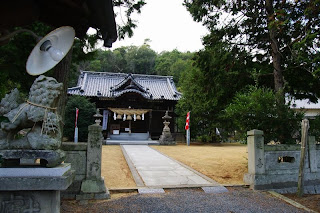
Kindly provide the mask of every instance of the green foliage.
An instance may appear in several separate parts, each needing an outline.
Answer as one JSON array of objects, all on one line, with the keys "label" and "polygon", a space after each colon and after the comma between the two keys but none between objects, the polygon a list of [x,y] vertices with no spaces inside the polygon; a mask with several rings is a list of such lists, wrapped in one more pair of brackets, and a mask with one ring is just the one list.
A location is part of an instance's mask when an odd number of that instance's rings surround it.
[{"label": "green foliage", "polygon": [[[131,16],[134,12],[141,13],[141,8],[146,4],[144,0],[113,0],[113,4],[115,7],[119,7],[123,8],[125,14],[123,17],[120,9],[120,13],[123,23],[123,25],[118,25],[118,34],[120,39],[124,39],[126,36],[131,37],[132,37],[133,33],[133,29],[136,28],[135,20],[133,20]],[[124,23],[123,19],[125,17],[125,21]]]},{"label": "green foliage", "polygon": [[82,96],[70,96],[67,102],[65,116],[64,136],[69,138],[69,140],[73,140],[74,136],[75,121],[76,109],[77,108],[79,109],[78,124],[77,123],[78,129],[78,138],[80,142],[81,142],[87,141],[88,133],[88,126],[94,124],[94,120],[93,115],[95,114],[96,110],[95,104],[90,102],[88,99]]},{"label": "green foliage", "polygon": [[309,135],[314,136],[316,137],[316,141],[319,142],[320,142],[320,115],[318,115],[314,118],[316,119],[309,119],[309,123],[310,127],[309,131]]},{"label": "green foliage", "polygon": [[127,67],[127,72],[131,73],[144,74],[152,74],[153,72],[154,65],[156,56],[157,56],[156,52],[150,48],[149,44],[145,44],[139,47],[133,46],[128,47],[126,55]]},{"label": "green foliage", "polygon": [[[13,89],[17,87],[21,93],[28,93],[30,87],[35,79],[35,77],[28,74],[25,67],[29,55],[36,43],[36,39],[28,33],[20,33],[11,39],[7,44],[0,46],[0,82],[1,80],[0,89],[0,100],[7,93]],[[42,36],[46,35],[46,33],[53,29],[43,24],[37,22],[29,26],[24,27],[37,33],[37,35]],[[14,30],[20,29],[19,27]]]},{"label": "green foliage", "polygon": [[155,63],[155,73],[158,75],[169,75],[173,76],[174,81],[178,84],[182,72],[183,72],[191,67],[193,62],[192,58],[194,57],[194,53],[187,52],[185,53],[180,52],[176,49],[172,51],[165,51],[160,53],[157,57]]},{"label": "green foliage", "polygon": [[195,137],[199,135],[208,135],[212,140],[216,140],[215,129],[218,128],[227,129],[232,128],[232,122],[223,118],[222,113],[225,108],[232,100],[236,92],[240,90],[249,84],[255,84],[251,77],[250,71],[247,67],[248,64],[255,65],[250,60],[252,59],[244,52],[234,52],[223,43],[216,43],[216,45],[212,47],[206,47],[206,49],[199,52],[194,59],[194,66],[188,67],[181,75],[179,84],[183,95],[182,99],[178,102],[177,109],[177,113],[181,116],[181,120],[179,122],[180,126],[184,126],[186,112],[191,110],[191,136]]},{"label": "green foliage", "polygon": [[[181,73],[188,69],[192,66],[193,62],[194,53],[188,52],[184,53],[177,51],[179,50],[167,51],[158,54],[153,50],[150,47],[147,43],[148,39],[146,39],[145,43],[140,46],[126,46],[118,48],[112,51],[97,50],[95,53],[95,57],[85,61],[78,63],[77,70],[86,70],[106,72],[120,72],[125,73],[146,74],[169,75],[173,76],[174,81],[178,85],[179,80],[181,76]],[[72,86],[76,84],[75,78],[72,82]]]},{"label": "green foliage", "polygon": [[[206,0],[196,1],[188,0],[184,0],[184,4],[195,20],[202,23],[210,30],[210,34],[203,39],[206,46],[214,46],[216,42],[222,41],[226,42],[234,48],[241,49],[246,48],[255,59],[259,63],[266,65],[265,69],[258,73],[261,82],[275,73],[281,76],[274,75],[275,79],[282,80],[281,74],[285,78],[284,91],[298,98],[308,98],[314,102],[320,95],[320,81],[319,74],[320,66],[319,62],[320,54],[319,48],[320,34],[319,28],[320,22],[320,0],[314,0],[304,1],[260,0],[254,1],[250,0],[234,1],[214,0],[216,1]],[[279,68],[275,67],[279,64]],[[279,69],[282,70],[279,74]]]},{"label": "green foliage", "polygon": [[238,92],[230,105],[225,110],[225,119],[233,120],[234,129],[238,131],[245,139],[246,135],[246,132],[253,129],[264,130],[265,142],[268,142],[272,140],[281,142],[282,143],[293,143],[294,139],[291,137],[299,130],[301,121],[304,115],[295,112],[286,104],[278,103],[277,95],[272,90],[264,88],[259,88],[251,86],[244,92]]}]

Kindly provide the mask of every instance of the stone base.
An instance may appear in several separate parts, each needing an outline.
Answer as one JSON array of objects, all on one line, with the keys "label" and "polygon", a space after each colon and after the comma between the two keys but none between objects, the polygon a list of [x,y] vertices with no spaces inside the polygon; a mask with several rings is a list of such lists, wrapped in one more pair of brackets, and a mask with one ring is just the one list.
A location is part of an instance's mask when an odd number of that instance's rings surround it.
[{"label": "stone base", "polygon": [[20,166],[21,162],[28,162],[29,164],[36,161],[38,159],[40,159],[40,165],[42,166],[51,167],[55,167],[59,165],[63,162],[65,158],[65,154],[64,151],[60,150],[0,150],[0,155],[2,159],[1,167],[11,167]]},{"label": "stone base", "polygon": [[78,195],[76,195],[76,199],[79,200],[101,199],[108,199],[110,198],[110,194],[107,188],[105,187],[104,180],[103,178],[99,179],[87,179],[82,181],[81,188],[81,193]]},{"label": "stone base", "polygon": [[[53,168],[34,167],[28,168],[0,168],[0,212],[22,212],[45,213],[49,212],[56,213],[60,212],[60,191],[68,188],[72,182],[74,176],[74,172],[71,168],[70,164],[61,164],[63,165]],[[30,172],[27,170],[30,169]]]},{"label": "stone base", "polygon": [[[296,193],[298,184],[298,173],[292,174],[263,174],[255,175],[246,173],[244,176],[244,182],[249,185],[251,189],[258,190],[270,190],[275,191],[279,193]],[[315,174],[309,173],[305,173],[304,190],[304,194],[320,194],[320,182],[319,177]]]},{"label": "stone base", "polygon": [[104,184],[104,179],[97,180],[93,179],[95,180],[85,179],[87,180],[82,181],[81,190],[82,192],[87,193],[97,193],[106,192],[106,188]]},{"label": "stone base", "polygon": [[0,212],[6,213],[13,212],[21,212],[44,213],[60,213],[60,191],[4,191],[6,192],[0,191],[0,203],[2,204],[0,207]]},{"label": "stone base", "polygon": [[110,199],[110,194],[108,190],[104,193],[85,193],[77,195],[76,196],[76,200],[97,200]]},{"label": "stone base", "polygon": [[159,139],[160,146],[161,145],[176,145],[176,140],[175,142],[170,132],[169,133],[165,132],[163,132]]}]

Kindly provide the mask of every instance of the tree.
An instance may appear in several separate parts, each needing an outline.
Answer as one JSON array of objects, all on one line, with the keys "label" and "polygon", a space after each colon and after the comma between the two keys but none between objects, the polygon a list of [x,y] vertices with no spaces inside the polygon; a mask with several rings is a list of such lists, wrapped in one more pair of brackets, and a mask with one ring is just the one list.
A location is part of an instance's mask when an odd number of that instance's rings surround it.
[{"label": "tree", "polygon": [[[300,98],[307,97],[314,101],[320,94],[319,89],[315,90],[319,84],[319,64],[318,60],[320,55],[319,50],[320,35],[319,31],[320,17],[320,4],[319,0],[299,1],[267,0],[224,1],[220,0],[213,1],[207,0],[201,0],[194,1],[188,0],[184,0],[185,5],[196,21],[201,22],[210,29],[210,40],[214,42],[222,40],[239,49],[246,48],[257,62],[272,64],[272,70],[266,70],[267,73],[262,73],[261,77],[268,73],[273,73],[274,81],[274,89],[282,94],[282,102],[284,99],[284,92],[288,92]],[[302,84],[304,78],[308,78],[309,82]],[[207,43],[204,45],[212,45],[212,43]],[[300,80],[296,80],[297,76]]]},{"label": "tree", "polygon": [[127,49],[126,56],[125,58],[127,62],[127,72],[131,73],[144,74],[153,74],[154,65],[157,54],[154,50],[152,50],[148,44],[144,44],[138,47],[136,46],[129,46]]},{"label": "tree", "polygon": [[[7,93],[16,87],[19,88],[20,92],[27,94],[31,85],[35,79],[35,77],[30,75],[26,72],[26,62],[31,51],[36,43],[35,39],[30,34],[26,33],[19,33],[7,43],[4,45],[0,45],[0,71],[1,69],[0,79],[1,83],[0,88],[0,100]],[[44,36],[47,32],[51,30],[52,28],[42,23],[37,22],[27,27],[29,29],[36,32],[40,36]]]},{"label": "tree", "polygon": [[82,96],[70,96],[67,102],[65,115],[66,114],[64,130],[64,136],[68,138],[70,141],[73,140],[74,136],[75,120],[76,108],[80,109],[79,110],[78,124],[77,122],[77,124],[79,133],[78,136],[79,141],[82,142],[87,141],[88,130],[88,126],[94,124],[94,120],[93,115],[95,114],[96,110],[95,104],[90,102],[88,99]]},{"label": "tree", "polygon": [[207,47],[196,55],[194,63],[195,66],[183,72],[180,81],[181,88],[183,95],[182,99],[178,103],[178,113],[184,118],[187,111],[191,111],[191,136],[208,135],[214,140],[216,128],[225,128],[232,127],[232,122],[223,118],[223,111],[227,105],[231,102],[236,92],[242,89],[249,84],[255,84],[250,73],[256,63],[252,63],[252,58],[244,51],[238,51],[237,49],[233,49],[223,43],[218,42],[213,46]]},{"label": "tree", "polygon": [[183,71],[188,69],[188,66],[191,66],[193,62],[192,58],[194,55],[194,53],[187,52],[185,53],[179,51],[175,49],[175,50],[171,51],[167,51],[161,52],[158,56],[155,61],[155,73],[159,75],[169,75],[173,76],[175,82],[178,84],[180,77],[180,76]]},{"label": "tree", "polygon": [[[137,27],[136,23],[135,25],[135,19],[134,21],[131,17],[133,12],[141,13],[141,8],[147,3],[143,0],[113,0],[113,4],[114,6],[123,8],[124,10],[126,20],[124,22],[122,16],[121,19],[123,21],[123,25],[118,25],[118,34],[121,40],[127,36],[130,37],[132,37],[133,33],[133,29]],[[121,16],[123,15],[121,14],[120,14]]]}]

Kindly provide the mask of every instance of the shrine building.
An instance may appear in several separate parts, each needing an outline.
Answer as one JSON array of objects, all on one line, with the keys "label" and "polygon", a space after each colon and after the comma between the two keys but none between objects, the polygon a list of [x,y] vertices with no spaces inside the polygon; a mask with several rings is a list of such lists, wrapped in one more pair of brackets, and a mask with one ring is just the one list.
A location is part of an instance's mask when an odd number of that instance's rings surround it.
[{"label": "shrine building", "polygon": [[68,95],[78,95],[88,97],[91,102],[95,102],[97,107],[103,116],[103,120],[102,124],[104,137],[113,140],[146,140],[151,139],[158,140],[164,127],[162,118],[167,110],[172,118],[173,117],[169,126],[172,133],[175,133],[177,129],[176,122],[176,117],[174,113],[175,106],[181,97],[181,93],[177,92],[172,76],[165,76],[119,73],[81,71],[78,81],[77,86],[68,89]]}]

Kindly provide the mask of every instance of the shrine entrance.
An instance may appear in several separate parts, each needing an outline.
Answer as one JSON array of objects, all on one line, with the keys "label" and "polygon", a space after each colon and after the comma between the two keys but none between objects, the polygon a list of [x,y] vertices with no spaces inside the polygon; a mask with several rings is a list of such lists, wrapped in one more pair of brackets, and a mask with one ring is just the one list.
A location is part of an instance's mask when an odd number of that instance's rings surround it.
[{"label": "shrine entrance", "polygon": [[107,108],[111,114],[108,118],[109,128],[107,128],[108,138],[129,138],[133,140],[135,139],[139,140],[144,139],[150,139],[149,131],[150,125],[150,115],[149,115],[152,110],[148,109],[142,109],[120,108]]}]

